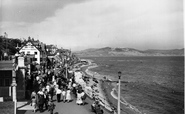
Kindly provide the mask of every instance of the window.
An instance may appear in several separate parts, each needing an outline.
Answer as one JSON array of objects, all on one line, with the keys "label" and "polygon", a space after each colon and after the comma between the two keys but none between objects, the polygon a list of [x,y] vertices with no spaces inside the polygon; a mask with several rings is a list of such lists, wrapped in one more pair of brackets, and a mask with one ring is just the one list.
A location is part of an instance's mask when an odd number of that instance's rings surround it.
[{"label": "window", "polygon": [[0,78],[0,87],[4,86],[3,85],[3,79]]},{"label": "window", "polygon": [[5,86],[10,86],[10,80],[9,79],[5,79]]},{"label": "window", "polygon": [[37,54],[37,52],[33,52],[35,53],[36,56]]},{"label": "window", "polygon": [[30,55],[30,51],[27,51],[27,54]]},{"label": "window", "polygon": [[37,58],[34,58],[34,61],[37,61]]},{"label": "window", "polygon": [[10,79],[6,79],[0,78],[0,87],[6,87],[11,85],[11,81],[10,83],[11,80]]}]

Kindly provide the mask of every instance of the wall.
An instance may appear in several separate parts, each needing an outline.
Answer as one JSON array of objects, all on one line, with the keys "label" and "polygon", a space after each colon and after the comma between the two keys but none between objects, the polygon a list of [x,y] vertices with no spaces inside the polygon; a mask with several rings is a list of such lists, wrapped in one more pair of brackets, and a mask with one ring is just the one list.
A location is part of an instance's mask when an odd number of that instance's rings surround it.
[{"label": "wall", "polygon": [[[12,80],[12,70],[0,70],[0,81],[1,79],[0,86],[0,97],[3,97],[5,101],[8,100],[12,99],[11,98],[11,96],[9,96],[9,87],[11,86]],[[5,84],[5,80],[9,80],[9,82]]]},{"label": "wall", "polygon": [[17,100],[20,100],[25,99],[25,69],[21,69],[19,68],[17,72],[16,70],[16,78],[17,88],[16,86],[17,94]]}]

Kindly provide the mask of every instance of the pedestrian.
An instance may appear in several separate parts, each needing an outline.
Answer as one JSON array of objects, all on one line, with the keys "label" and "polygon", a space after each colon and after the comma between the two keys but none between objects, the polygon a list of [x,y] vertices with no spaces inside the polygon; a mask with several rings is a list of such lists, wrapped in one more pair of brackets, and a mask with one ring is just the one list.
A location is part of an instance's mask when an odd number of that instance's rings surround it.
[{"label": "pedestrian", "polygon": [[95,108],[98,104],[99,106],[99,100],[98,99],[94,99],[94,101],[91,105],[91,110],[96,113],[96,108]]},{"label": "pedestrian", "polygon": [[84,106],[85,104],[85,100],[87,96],[85,92],[84,93],[83,89],[81,95],[82,93],[82,100]]},{"label": "pedestrian", "polygon": [[54,114],[53,113],[55,107],[55,105],[52,101],[51,103],[51,100],[49,100],[48,105],[48,112],[49,110],[50,114]]},{"label": "pedestrian", "polygon": [[82,96],[82,92],[83,91],[79,90],[77,92],[77,100],[76,101],[77,105],[82,105],[83,103],[82,98],[83,94]]},{"label": "pedestrian", "polygon": [[43,112],[44,98],[44,94],[41,88],[40,91],[38,93],[38,105],[40,112]]},{"label": "pedestrian", "polygon": [[32,101],[32,97],[35,97],[36,99],[36,94],[35,89],[33,92],[32,90],[31,97],[31,103]]},{"label": "pedestrian", "polygon": [[68,88],[66,92],[66,98],[67,102],[70,102],[71,100],[71,90]]},{"label": "pedestrian", "polygon": [[98,114],[103,114],[104,112],[100,105],[101,104],[97,104],[96,106],[95,104],[95,113]]},{"label": "pedestrian", "polygon": [[56,89],[57,101],[60,102],[61,98],[61,94],[62,92],[59,88],[58,86]]},{"label": "pedestrian", "polygon": [[32,100],[31,98],[32,101],[31,106],[33,107],[33,111],[35,114],[36,110],[36,96],[32,96]]},{"label": "pedestrian", "polygon": [[65,88],[63,88],[62,93],[62,99],[65,104],[66,98],[66,92]]},{"label": "pedestrian", "polygon": [[54,85],[52,84],[51,84],[49,93],[51,96],[51,101],[53,101],[53,97],[55,93]]},{"label": "pedestrian", "polygon": [[50,84],[48,82],[46,86],[47,92],[49,92],[50,88]]},{"label": "pedestrian", "polygon": [[47,89],[45,89],[44,94],[44,104],[46,111],[48,108],[48,104],[49,98],[48,94]]},{"label": "pedestrian", "polygon": [[73,94],[75,95],[75,99],[77,96],[76,85],[77,87],[76,83],[73,83],[72,88],[73,86]]}]

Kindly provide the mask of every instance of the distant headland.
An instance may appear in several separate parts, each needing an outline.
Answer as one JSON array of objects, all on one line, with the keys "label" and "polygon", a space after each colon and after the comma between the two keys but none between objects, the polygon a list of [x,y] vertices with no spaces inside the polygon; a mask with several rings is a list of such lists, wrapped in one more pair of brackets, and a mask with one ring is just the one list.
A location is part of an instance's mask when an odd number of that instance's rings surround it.
[{"label": "distant headland", "polygon": [[102,48],[92,48],[80,51],[75,52],[75,56],[76,55],[80,57],[114,57],[135,56],[184,56],[184,48],[180,49],[161,50],[150,49],[148,50],[143,51],[132,48],[117,48],[106,47]]}]

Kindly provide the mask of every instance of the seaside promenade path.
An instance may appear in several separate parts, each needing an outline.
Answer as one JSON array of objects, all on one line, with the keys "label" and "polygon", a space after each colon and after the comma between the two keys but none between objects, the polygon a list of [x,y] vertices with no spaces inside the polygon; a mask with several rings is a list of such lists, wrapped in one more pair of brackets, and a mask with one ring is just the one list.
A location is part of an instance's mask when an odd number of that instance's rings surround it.
[{"label": "seaside promenade path", "polygon": [[[54,114],[95,114],[95,113],[91,111],[91,108],[92,100],[89,98],[86,99],[86,104],[81,106],[76,104],[76,99],[74,99],[73,95],[72,98],[73,96],[73,101],[68,103],[58,102],[60,103],[56,102],[56,95],[54,98],[54,102],[56,106],[54,110]],[[32,107],[28,104],[25,105],[21,104],[24,106],[19,106],[21,105],[17,106],[21,108],[18,108],[17,113],[18,114],[51,114],[47,111],[45,111],[41,113],[38,111],[35,113],[33,112]],[[104,110],[104,114],[111,114],[108,111]]]}]

